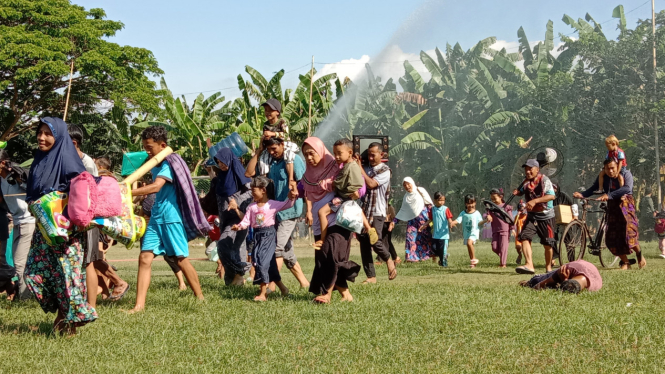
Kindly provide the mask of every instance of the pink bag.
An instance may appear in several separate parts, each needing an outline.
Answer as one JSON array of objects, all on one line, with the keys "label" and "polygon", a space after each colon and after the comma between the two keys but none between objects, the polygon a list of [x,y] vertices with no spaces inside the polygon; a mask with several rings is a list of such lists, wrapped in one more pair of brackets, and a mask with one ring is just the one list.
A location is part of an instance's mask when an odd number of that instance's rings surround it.
[{"label": "pink bag", "polygon": [[97,186],[97,194],[99,198],[97,199],[94,211],[94,217],[105,217],[103,218],[118,216],[122,216],[122,198],[119,184],[115,178],[108,176],[102,176],[101,180]]},{"label": "pink bag", "polygon": [[89,225],[94,216],[98,196],[97,185],[93,176],[87,172],[83,172],[71,180],[70,187],[69,197],[67,205],[68,217],[71,222],[76,226],[85,227]]}]

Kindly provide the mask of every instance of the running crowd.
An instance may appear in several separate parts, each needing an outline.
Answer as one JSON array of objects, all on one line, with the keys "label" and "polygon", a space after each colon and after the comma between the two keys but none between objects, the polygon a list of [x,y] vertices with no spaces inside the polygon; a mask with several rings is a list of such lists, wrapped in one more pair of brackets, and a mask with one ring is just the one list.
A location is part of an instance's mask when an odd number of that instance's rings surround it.
[{"label": "running crowd", "polygon": [[[220,148],[208,170],[212,178],[210,192],[198,197],[186,164],[175,152],[151,170],[152,178],[131,193],[141,201],[141,212],[149,221],[141,243],[134,313],[144,309],[151,278],[151,266],[155,257],[163,255],[178,278],[181,290],[186,288],[185,279],[197,298],[204,299],[196,270],[189,261],[188,241],[208,235],[210,246],[218,254],[218,272],[227,285],[243,286],[248,272],[259,289],[255,301],[266,301],[270,292],[290,293],[281,278],[280,269],[285,265],[301,285],[315,295],[315,303],[329,303],[336,290],[344,301],[353,301],[347,282],[353,282],[362,268],[368,283],[377,283],[374,258],[387,265],[389,280],[396,279],[399,261],[390,237],[397,222],[406,222],[406,262],[434,260],[444,267],[448,266],[448,245],[452,228],[461,225],[472,269],[479,263],[474,250],[483,224],[491,225],[492,250],[499,256],[499,266],[506,268],[511,234],[515,239],[520,274],[535,274],[531,244],[537,237],[545,248],[546,272],[520,284],[537,289],[557,287],[572,292],[600,290],[603,282],[594,264],[578,259],[553,271],[552,267],[556,244],[555,204],[572,204],[572,199],[558,190],[548,177],[540,173],[539,160],[531,159],[524,163],[525,180],[512,194],[524,197],[515,213],[504,201],[503,189],[491,189],[490,200],[504,211],[490,211],[483,216],[476,208],[476,196],[464,196],[465,209],[455,218],[446,204],[446,197],[438,191],[431,196],[411,178],[403,178],[405,194],[398,213],[389,205],[391,170],[383,161],[383,145],[374,142],[360,155],[354,153],[352,141],[343,138],[335,142],[331,154],[320,138],[308,137],[300,147],[289,139],[288,125],[280,116],[281,104],[273,98],[263,104],[266,120],[261,144],[245,167],[230,148]],[[66,333],[98,318],[95,307],[98,293],[110,300],[120,300],[130,288],[103,256],[113,241],[97,229],[71,235],[64,244],[48,245],[29,211],[29,205],[51,191],[68,191],[71,181],[85,172],[96,178],[113,176],[108,158],[93,159],[80,151],[84,131],[58,118],[42,118],[37,130],[37,150],[29,172],[14,164],[5,150],[0,150],[0,185],[3,202],[13,221],[11,256],[0,257],[0,280],[0,289],[16,300],[35,297],[44,311],[57,313],[53,328]],[[640,252],[632,176],[615,137],[607,138],[608,155],[596,182],[586,191],[573,196],[583,200],[600,190],[599,200],[608,202],[607,247],[620,259],[623,270],[630,266],[627,256],[634,252],[641,269],[646,263]],[[294,253],[292,235],[303,215],[314,233],[315,267],[309,282]],[[168,133],[163,127],[146,127],[140,138],[150,159],[168,147]],[[337,220],[355,207],[362,211],[355,231]],[[360,245],[361,265],[349,260],[353,230]],[[0,214],[0,237],[8,238],[9,223],[5,214]],[[502,213],[515,217],[515,225],[507,223]]]}]

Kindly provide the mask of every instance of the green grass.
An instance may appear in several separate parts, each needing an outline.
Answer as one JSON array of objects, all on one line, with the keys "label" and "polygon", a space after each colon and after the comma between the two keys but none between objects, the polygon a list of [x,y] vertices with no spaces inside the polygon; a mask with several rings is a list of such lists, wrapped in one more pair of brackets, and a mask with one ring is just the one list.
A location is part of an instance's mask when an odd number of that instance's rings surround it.
[{"label": "green grass", "polygon": [[[297,290],[295,279],[283,269],[284,280],[294,293],[288,299],[273,295],[268,303],[252,303],[255,287],[227,288],[214,275],[215,263],[193,262],[199,272],[206,300],[198,303],[190,292],[178,292],[175,278],[163,261],[155,262],[145,313],[129,316],[120,310],[133,307],[135,288],[119,303],[99,302],[99,320],[82,328],[73,339],[49,334],[54,316],[44,314],[35,301],[12,304],[3,299],[0,303],[0,373],[205,372],[281,372],[335,372],[388,373],[399,372],[494,373],[616,373],[627,372],[664,373],[665,317],[663,311],[665,296],[665,261],[658,259],[655,244],[644,245],[649,267],[641,271],[601,270],[605,285],[600,292],[571,295],[553,291],[537,292],[517,286],[518,281],[529,277],[514,274],[514,264],[506,270],[497,269],[498,259],[485,242],[478,245],[479,268],[469,270],[466,249],[458,242],[451,246],[451,266],[445,270],[430,262],[400,265],[398,279],[389,283],[385,266],[378,268],[379,284],[362,286],[363,274],[351,288],[356,301],[342,304],[336,294],[332,305],[313,305],[309,293]],[[301,245],[296,251],[308,278],[313,268],[313,251]],[[115,262],[122,276],[135,286],[137,262]],[[113,248],[109,258],[136,258],[139,252]],[[192,258],[203,258],[203,247],[193,246]],[[536,258],[542,272],[542,246],[536,245]],[[360,264],[358,250],[354,246],[351,257]],[[509,258],[512,263],[516,254],[511,250]]]}]

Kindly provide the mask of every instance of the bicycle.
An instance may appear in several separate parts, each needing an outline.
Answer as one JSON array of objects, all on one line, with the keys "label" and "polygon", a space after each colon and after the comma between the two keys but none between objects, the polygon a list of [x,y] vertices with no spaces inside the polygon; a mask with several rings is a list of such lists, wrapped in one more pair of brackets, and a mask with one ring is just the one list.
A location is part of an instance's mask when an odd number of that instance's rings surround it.
[{"label": "bicycle", "polygon": [[[582,199],[582,211],[581,218],[576,219],[567,224],[559,240],[558,246],[559,250],[559,262],[562,267],[565,261],[569,262],[583,259],[587,246],[587,240],[590,255],[598,256],[600,262],[603,267],[608,268],[616,266],[619,262],[619,257],[613,255],[605,245],[604,241],[607,228],[607,203],[601,202],[598,210],[590,210],[590,201],[598,201],[598,199]],[[590,228],[586,221],[588,213],[602,213],[603,215],[594,238],[591,233]],[[562,249],[565,249],[566,256]]]}]

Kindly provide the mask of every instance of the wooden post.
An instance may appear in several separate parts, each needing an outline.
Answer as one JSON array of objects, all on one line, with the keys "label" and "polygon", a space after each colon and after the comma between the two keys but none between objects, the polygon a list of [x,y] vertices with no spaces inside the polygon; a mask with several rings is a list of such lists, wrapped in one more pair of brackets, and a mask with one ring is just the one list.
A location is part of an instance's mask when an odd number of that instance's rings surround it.
[{"label": "wooden post", "polygon": [[313,73],[314,67],[314,56],[312,56],[312,60],[310,74],[310,95],[309,100],[308,131],[308,137],[312,136],[311,135],[311,123],[312,112],[313,90],[313,84],[314,80],[313,77],[314,71]]},{"label": "wooden post", "polygon": [[72,59],[71,64],[69,81],[66,99],[66,103],[63,117],[63,121],[66,121],[68,109],[70,95],[72,82],[74,66],[74,59]]},{"label": "wooden post", "polygon": [[[654,137],[655,145],[655,161],[656,179],[658,183],[657,192],[658,204],[661,211],[663,204],[661,186],[660,162],[659,157],[659,137],[657,121],[657,113],[654,111],[653,116]],[[653,57],[653,91],[652,102],[657,102],[657,73],[656,50],[656,34],[655,11],[655,1],[652,0],[652,42],[653,47],[652,51]]]}]

